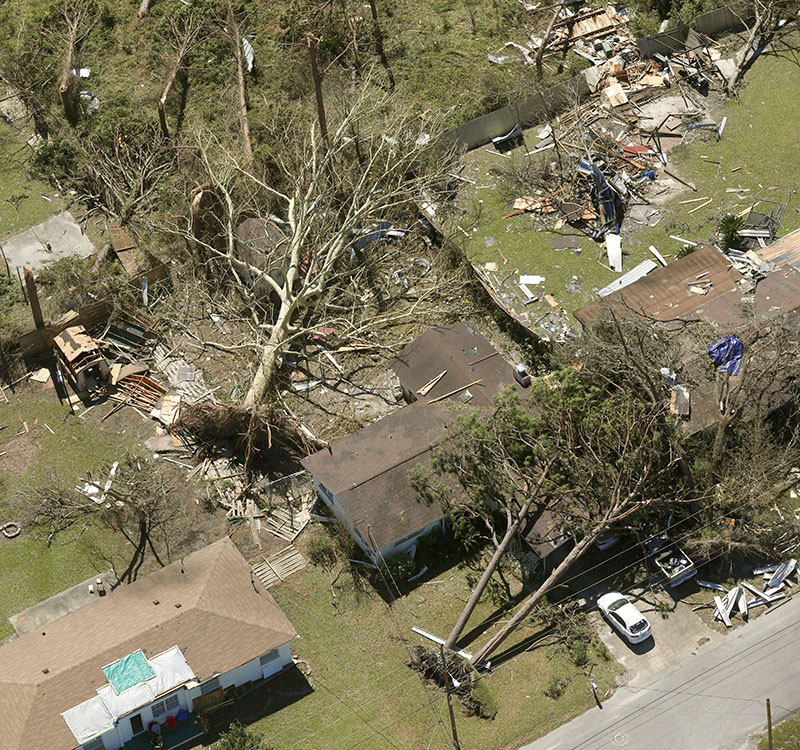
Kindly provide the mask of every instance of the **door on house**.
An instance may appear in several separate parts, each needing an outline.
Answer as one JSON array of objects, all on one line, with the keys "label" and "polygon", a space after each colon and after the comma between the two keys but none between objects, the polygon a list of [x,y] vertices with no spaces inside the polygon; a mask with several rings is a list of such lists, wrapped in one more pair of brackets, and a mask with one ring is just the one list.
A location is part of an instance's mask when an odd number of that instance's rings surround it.
[{"label": "door on house", "polygon": [[144,730],[143,722],[141,714],[136,714],[132,716],[130,718],[132,733],[134,735],[141,734]]}]

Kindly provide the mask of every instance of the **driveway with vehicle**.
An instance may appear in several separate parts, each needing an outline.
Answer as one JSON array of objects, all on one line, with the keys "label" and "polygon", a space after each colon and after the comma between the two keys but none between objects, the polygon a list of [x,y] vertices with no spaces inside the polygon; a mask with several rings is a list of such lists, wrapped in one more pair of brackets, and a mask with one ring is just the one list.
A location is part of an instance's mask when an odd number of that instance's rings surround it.
[{"label": "driveway with vehicle", "polygon": [[[800,655],[800,597],[795,597],[744,626],[717,637],[680,658],[680,663],[657,673],[632,679],[599,707],[593,708],[542,738],[525,746],[520,750],[604,750],[620,747],[642,750],[738,750],[755,747],[749,736],[763,731],[766,723],[765,698],[771,697],[773,721],[778,722],[800,709],[800,671],[796,668]],[[657,620],[653,617],[654,637],[658,642]]]},{"label": "driveway with vehicle", "polygon": [[[596,610],[591,616],[595,619],[600,636],[613,655],[627,670],[623,679],[629,682],[656,674],[670,667],[695,652],[701,646],[725,636],[706,625],[686,602],[674,599],[667,591],[652,592],[649,588],[636,587],[624,595],[648,621],[652,630],[652,637],[631,643],[626,640]],[[599,606],[602,597],[596,601]]]}]

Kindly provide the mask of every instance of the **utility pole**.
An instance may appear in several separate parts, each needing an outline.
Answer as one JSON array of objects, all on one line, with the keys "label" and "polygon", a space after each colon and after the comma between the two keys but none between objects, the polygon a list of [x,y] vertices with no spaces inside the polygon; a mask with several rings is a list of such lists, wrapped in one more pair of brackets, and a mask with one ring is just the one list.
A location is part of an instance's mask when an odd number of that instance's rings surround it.
[{"label": "utility pole", "polygon": [[440,644],[440,652],[444,674],[445,689],[450,719],[453,745],[454,750],[461,750],[458,738],[454,714],[451,697],[450,678],[447,668],[445,658],[444,646]]},{"label": "utility pole", "polygon": [[768,738],[768,750],[773,750],[772,720],[771,713],[771,703],[769,698],[767,698],[766,701],[767,718]]}]

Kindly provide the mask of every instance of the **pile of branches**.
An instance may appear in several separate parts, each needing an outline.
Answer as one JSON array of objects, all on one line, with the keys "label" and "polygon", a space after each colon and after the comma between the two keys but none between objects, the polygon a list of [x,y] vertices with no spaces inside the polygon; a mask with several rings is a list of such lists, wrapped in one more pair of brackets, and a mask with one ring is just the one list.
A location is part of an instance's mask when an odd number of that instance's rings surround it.
[{"label": "pile of branches", "polygon": [[236,455],[244,459],[247,463],[256,458],[276,459],[290,456],[307,456],[314,450],[302,429],[300,421],[266,404],[253,409],[229,405],[216,405],[207,403],[191,404],[182,403],[178,418],[172,430],[182,436],[196,441],[208,450],[223,443],[230,443]]},{"label": "pile of branches", "polygon": [[451,693],[460,700],[468,715],[483,718],[494,718],[494,713],[476,694],[475,688],[478,682],[475,670],[469,663],[454,653],[447,653],[446,666],[442,662],[440,652],[435,649],[428,649],[420,645],[413,645],[410,650],[406,666],[420,673],[425,681],[443,690],[446,684],[445,680],[449,681]]}]

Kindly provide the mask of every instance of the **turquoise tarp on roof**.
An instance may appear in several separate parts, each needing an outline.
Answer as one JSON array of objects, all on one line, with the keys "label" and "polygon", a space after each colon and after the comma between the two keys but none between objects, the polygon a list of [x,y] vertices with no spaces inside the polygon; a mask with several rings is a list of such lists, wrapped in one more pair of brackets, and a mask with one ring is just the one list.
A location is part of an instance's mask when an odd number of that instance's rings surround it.
[{"label": "turquoise tarp on roof", "polygon": [[142,683],[155,676],[155,673],[141,650],[130,654],[103,668],[103,672],[117,695],[126,690]]}]

